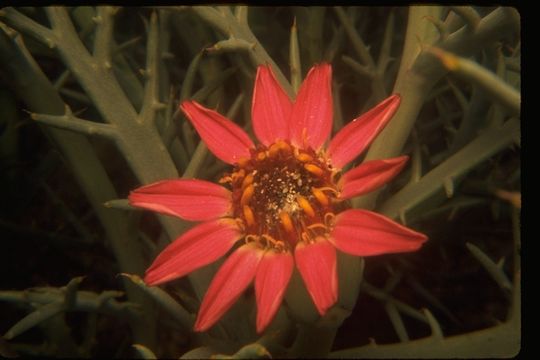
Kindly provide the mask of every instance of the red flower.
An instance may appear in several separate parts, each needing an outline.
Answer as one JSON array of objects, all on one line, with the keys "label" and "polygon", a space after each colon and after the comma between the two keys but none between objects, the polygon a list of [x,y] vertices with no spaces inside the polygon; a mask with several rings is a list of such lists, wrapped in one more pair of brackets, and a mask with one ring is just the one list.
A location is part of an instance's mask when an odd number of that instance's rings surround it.
[{"label": "red flower", "polygon": [[359,256],[415,251],[427,240],[426,236],[401,225],[381,215],[365,210],[348,208],[346,200],[369,192],[385,184],[401,171],[407,160],[407,156],[384,160],[368,161],[342,174],[342,168],[362,153],[391,118],[399,106],[401,97],[394,94],[343,128],[330,142],[327,148],[322,147],[331,133],[333,110],[331,91],[331,67],[325,63],[311,68],[299,91],[295,102],[291,101],[278,84],[269,66],[260,66],[257,71],[252,107],[253,130],[260,143],[256,147],[244,130],[218,113],[192,101],[185,101],[180,106],[210,150],[219,158],[233,167],[232,172],[221,179],[229,189],[207,181],[191,179],[167,180],[141,187],[131,192],[129,199],[132,205],[194,221],[203,221],[170,244],[155,260],[146,273],[145,282],[151,286],[181,277],[224,256],[240,239],[244,243],[233,251],[213,279],[203,300],[195,325],[195,331],[204,331],[213,326],[254,280],[257,308],[257,331],[262,332],[274,316],[282,301],[295,264],[318,311],[322,316],[337,301],[338,287],[336,264],[336,250]]}]

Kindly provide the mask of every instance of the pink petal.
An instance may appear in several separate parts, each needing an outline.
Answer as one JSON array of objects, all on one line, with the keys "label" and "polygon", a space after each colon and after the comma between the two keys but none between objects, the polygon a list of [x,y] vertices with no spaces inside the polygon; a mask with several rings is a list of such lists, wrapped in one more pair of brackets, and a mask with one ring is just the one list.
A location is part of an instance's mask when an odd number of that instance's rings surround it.
[{"label": "pink petal", "polygon": [[306,244],[303,242],[298,243],[295,250],[295,258],[297,267],[303,279],[307,289],[320,315],[323,316],[326,312],[337,300],[337,296],[338,292],[337,281],[336,251],[333,245],[325,239],[320,237],[317,242],[310,244]]},{"label": "pink petal", "polygon": [[399,173],[405,165],[408,159],[408,156],[402,156],[400,157],[383,160],[375,160],[366,162],[357,167],[352,169],[344,174],[342,178],[342,188],[340,197],[343,199],[347,199],[367,193],[372,191],[387,183]]},{"label": "pink petal", "polygon": [[252,113],[253,129],[260,142],[267,146],[273,143],[278,139],[285,140],[289,140],[289,121],[292,109],[292,102],[276,80],[274,75],[270,66],[258,66],[255,83],[252,106]]},{"label": "pink petal", "polygon": [[294,261],[292,255],[288,252],[278,253],[271,250],[266,252],[259,265],[256,276],[255,283],[255,292],[258,310],[257,315],[257,332],[261,333],[272,320],[282,301],[293,271]]},{"label": "pink petal", "polygon": [[206,108],[194,101],[184,101],[180,106],[197,131],[202,139],[215,156],[227,163],[232,164],[236,163],[239,159],[250,157],[250,149],[255,146],[245,131],[240,127],[220,114],[212,110]]},{"label": "pink petal", "polygon": [[187,231],[169,245],[160,253],[146,272],[145,278],[145,282],[150,285],[155,285],[181,277],[199,268],[215,261],[219,258],[226,254],[233,245],[242,235],[234,221],[225,219],[221,219],[200,224]]},{"label": "pink petal", "polygon": [[225,215],[231,210],[231,193],[226,189],[221,186],[207,181],[192,179],[177,179],[161,181],[149,185],[143,186],[131,192],[128,198],[131,205],[182,218],[191,221],[204,221],[214,219]]},{"label": "pink petal", "polygon": [[328,148],[328,153],[334,167],[340,169],[359,155],[366,149],[378,134],[385,126],[397,110],[400,104],[400,95],[394,94],[386,99],[364,114],[354,120],[347,125],[336,134],[331,141]]},{"label": "pink petal", "polygon": [[194,328],[197,331],[205,331],[215,324],[228,309],[234,304],[241,294],[249,285],[255,276],[258,265],[264,252],[255,244],[251,243],[242,246],[232,254],[228,258],[219,270],[213,279],[202,302]]},{"label": "pink petal", "polygon": [[390,253],[408,252],[418,250],[427,239],[425,235],[412,230],[404,226],[399,224],[384,216],[370,211],[358,209],[349,209],[337,215],[335,226],[331,233],[331,240],[338,249],[346,253],[358,256],[369,256]]},{"label": "pink petal", "polygon": [[331,89],[331,82],[332,70],[330,64],[323,64],[312,67],[299,90],[292,112],[290,125],[291,127],[291,140],[295,146],[304,148],[308,145],[317,151],[326,140],[330,134],[332,125],[333,109],[333,103]]}]

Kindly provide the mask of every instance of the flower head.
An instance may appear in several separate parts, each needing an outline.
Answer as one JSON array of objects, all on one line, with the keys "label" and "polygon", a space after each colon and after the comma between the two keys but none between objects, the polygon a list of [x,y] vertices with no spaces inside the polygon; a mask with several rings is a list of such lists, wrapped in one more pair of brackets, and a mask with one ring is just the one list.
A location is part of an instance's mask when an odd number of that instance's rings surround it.
[{"label": "flower head", "polygon": [[254,282],[257,307],[257,331],[261,332],[270,323],[282,301],[295,265],[299,272],[318,312],[323,316],[337,300],[338,289],[336,250],[359,256],[415,251],[427,240],[426,236],[371,211],[349,208],[347,200],[379,188],[399,173],[408,160],[407,156],[366,162],[344,173],[342,168],[362,153],[398,109],[400,102],[398,94],[391,96],[341,129],[325,148],[332,126],[331,66],[321,63],[310,70],[293,103],[277,83],[270,66],[260,66],[257,71],[252,107],[253,130],[260,143],[256,146],[244,130],[218,113],[192,101],[185,101],[180,106],[212,153],[233,167],[221,180],[222,186],[207,181],[192,179],[165,180],[136,189],[128,196],[132,205],[202,223],[183,234],[160,253],[146,273],[145,282],[154,285],[181,277],[226,255],[238,241],[242,243],[228,257],[213,279],[202,302],[195,326],[196,331],[205,331],[217,322],[250,284]]}]

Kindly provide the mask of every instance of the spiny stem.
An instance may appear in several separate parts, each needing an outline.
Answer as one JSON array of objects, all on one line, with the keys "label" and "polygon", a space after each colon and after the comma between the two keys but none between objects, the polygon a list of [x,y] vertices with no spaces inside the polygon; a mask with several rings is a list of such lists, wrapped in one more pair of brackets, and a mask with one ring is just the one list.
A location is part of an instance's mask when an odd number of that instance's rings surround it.
[{"label": "spiny stem", "polygon": [[352,44],[353,48],[361,60],[368,68],[373,69],[375,68],[375,63],[367,47],[362,39],[358,34],[355,29],[353,24],[345,12],[342,7],[338,6],[333,8],[335,12],[342,24]]},{"label": "spiny stem", "polygon": [[499,77],[473,61],[460,57],[454,55],[449,52],[436,48],[429,49],[443,64],[447,69],[459,75],[469,81],[477,85],[486,91],[496,102],[500,103],[510,111],[510,115],[520,117],[521,97],[519,91],[507,84]]},{"label": "spiny stem", "polygon": [[249,44],[253,44],[250,49],[251,56],[255,61],[257,66],[267,64],[271,65],[275,75],[286,93],[293,99],[294,93],[290,84],[279,68],[253,34],[247,23],[241,22],[232,14],[228,8],[224,7],[220,7],[220,12],[216,8],[205,6],[195,6],[191,8],[205,21],[230,38],[242,40]]},{"label": "spiny stem", "polygon": [[50,48],[54,48],[56,45],[58,40],[52,30],[45,27],[10,7],[0,9],[0,19],[7,24],[21,32],[27,34],[46,45]]},{"label": "spiny stem", "polygon": [[116,127],[110,124],[103,124],[81,119],[77,117],[75,117],[67,105],[66,106],[65,114],[60,116],[43,114],[31,113],[31,117],[32,119],[54,127],[70,130],[88,135],[97,135],[112,139],[116,139],[118,134]]},{"label": "spiny stem", "polygon": [[449,178],[459,178],[472,169],[477,165],[499,151],[506,148],[515,141],[516,136],[520,131],[520,125],[518,119],[511,119],[500,128],[487,130],[474,140],[448,159],[425,175],[417,182],[406,186],[381,206],[380,211],[389,217],[396,218],[402,210],[406,211],[412,209],[421,202],[443,189],[445,180]]},{"label": "spiny stem", "polygon": [[145,75],[146,79],[144,90],[143,102],[139,117],[141,122],[154,123],[156,118],[156,111],[160,110],[165,106],[160,103],[159,84],[159,69],[161,62],[160,41],[158,32],[157,13],[153,12],[150,19],[146,52],[147,54]]},{"label": "spiny stem", "polygon": [[97,61],[106,67],[112,67],[111,60],[111,54],[113,42],[113,32],[115,8],[108,6],[99,6],[97,9],[97,14],[96,18],[97,25],[95,33],[94,48],[93,54]]},{"label": "spiny stem", "polygon": [[470,6],[451,6],[450,8],[465,21],[471,32],[472,31],[478,26],[478,24],[481,19],[480,15],[477,13],[475,9]]}]

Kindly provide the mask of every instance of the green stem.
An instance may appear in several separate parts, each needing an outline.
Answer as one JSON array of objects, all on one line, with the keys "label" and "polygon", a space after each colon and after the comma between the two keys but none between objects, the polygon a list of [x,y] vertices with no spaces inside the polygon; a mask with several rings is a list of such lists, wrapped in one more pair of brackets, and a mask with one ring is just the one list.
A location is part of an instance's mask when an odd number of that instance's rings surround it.
[{"label": "green stem", "polygon": [[337,327],[317,327],[316,325],[300,324],[297,336],[288,356],[295,358],[323,358],[328,355],[332,347],[337,330]]},{"label": "green stem", "polygon": [[[419,43],[419,37],[423,44],[432,44],[438,36],[436,31],[426,17],[432,16],[439,19],[442,9],[438,7],[412,6],[409,11],[409,16],[404,47],[399,71],[393,92],[401,95],[402,101],[399,109],[390,122],[372,144],[364,160],[369,160],[390,158],[399,155],[406,141],[419,112],[435,83],[447,72],[435,57],[422,49]],[[519,28],[519,19],[516,19],[516,11],[508,8],[498,8],[487,15],[481,20],[473,33],[463,28],[449,35],[447,39],[436,44],[440,48],[465,56],[473,54],[495,41],[508,32],[512,32]],[[368,195],[353,201],[354,207],[372,208],[380,191],[375,191]]]},{"label": "green stem", "polygon": [[219,12],[216,8],[205,6],[194,6],[192,8],[200,18],[227,36],[244,41],[253,45],[251,50],[253,58],[257,66],[267,64],[271,65],[277,79],[290,98],[294,98],[294,92],[292,86],[276,64],[253,34],[247,22],[241,22],[227,9],[222,7]]},{"label": "green stem", "polygon": [[465,174],[479,164],[503,149],[514,143],[519,136],[520,130],[519,120],[515,119],[510,119],[501,128],[487,130],[474,140],[455,154],[425,175],[417,182],[407,185],[381,206],[380,212],[392,218],[403,217],[409,211],[422,202],[439,195],[438,199],[444,199],[442,192],[446,182],[450,179],[458,180]]},{"label": "green stem", "polygon": [[[118,261],[120,270],[141,275],[144,271],[144,265],[141,250],[138,243],[130,240],[136,238],[131,230],[132,226],[126,215],[120,212],[112,211],[103,207],[103,203],[110,199],[119,198],[107,174],[89,141],[82,135],[61,129],[49,128],[43,128],[59,148],[73,171],[75,178],[94,210],[105,230],[106,236]],[[20,36],[10,39],[4,31],[0,31],[0,61],[10,78],[13,90],[31,111],[50,114],[62,114],[65,109],[65,104],[25,47]],[[130,300],[140,303],[143,307],[147,316],[146,321],[131,323],[135,338],[142,342],[152,345],[155,341],[153,328],[155,323],[152,317],[153,307],[146,296],[132,285],[126,282],[124,284]]]}]

